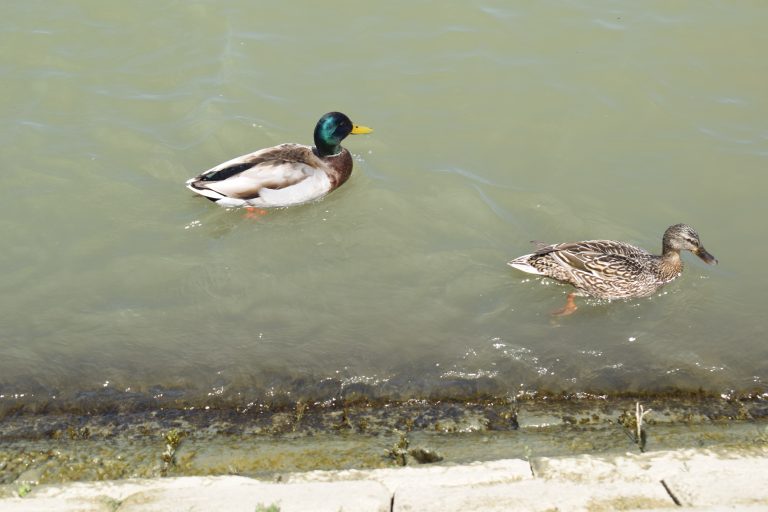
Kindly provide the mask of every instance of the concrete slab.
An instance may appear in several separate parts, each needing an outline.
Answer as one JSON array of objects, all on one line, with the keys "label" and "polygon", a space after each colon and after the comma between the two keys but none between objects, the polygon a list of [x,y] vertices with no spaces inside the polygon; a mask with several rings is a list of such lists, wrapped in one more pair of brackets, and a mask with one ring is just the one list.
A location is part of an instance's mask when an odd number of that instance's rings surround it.
[{"label": "concrete slab", "polygon": [[41,487],[25,498],[15,498],[0,500],[0,512],[47,512],[52,510],[70,512],[163,512],[175,510],[202,511],[254,512],[260,504],[265,509],[275,504],[281,512],[309,511],[328,512],[351,511],[372,512],[389,512],[391,505],[391,492],[380,483],[375,481],[315,482],[293,484],[267,483],[243,477],[233,476],[217,477],[188,477],[109,483],[76,484],[60,487]]},{"label": "concrete slab", "polygon": [[712,506],[722,504],[738,506],[762,504],[768,511],[768,457],[746,457],[735,459],[700,455],[696,455],[688,460],[685,470],[664,478],[664,483],[675,498],[684,506]]},{"label": "concrete slab", "polygon": [[389,511],[391,503],[396,511],[449,511],[584,510],[595,511],[624,510],[672,510],[679,508],[675,501],[692,511],[768,510],[768,450],[686,450],[633,454],[534,459],[531,464],[522,460],[501,460],[457,466],[442,465],[370,470],[322,471],[283,475],[281,483],[267,482],[236,476],[170,478],[65,484],[60,486],[37,486],[26,498],[0,498],[0,512],[76,511],[97,512],[149,512],[174,510],[197,511],[221,510],[251,512],[274,505],[282,512],[303,511]]},{"label": "concrete slab", "polygon": [[529,463],[520,459],[506,459],[465,465],[418,466],[410,467],[367,470],[325,471],[316,471],[286,475],[285,479],[289,482],[325,482],[351,480],[370,480],[380,482],[392,492],[404,485],[411,484],[416,481],[449,487],[498,483],[510,483],[533,478]]},{"label": "concrete slab", "polygon": [[[49,498],[59,500],[65,500],[75,497],[96,501],[103,500],[122,501],[134,493],[160,488],[166,485],[172,485],[183,479],[168,478],[170,479],[137,479],[110,481],[77,482],[60,485],[44,485],[34,488],[33,493],[24,500]],[[193,485],[200,477],[191,477],[187,480]]]},{"label": "concrete slab", "polygon": [[629,480],[638,482],[657,483],[664,478],[686,470],[686,464],[696,452],[691,450],[682,450],[678,451],[668,451],[645,454],[630,454],[597,457],[586,455],[563,458],[549,458],[545,457],[532,459],[531,464],[534,475],[538,478],[561,479],[577,482],[615,482]]},{"label": "concrete slab", "polygon": [[121,501],[135,493],[157,488],[163,485],[163,480],[133,480],[98,482],[79,482],[60,485],[45,485],[33,488],[32,493],[23,498],[12,498],[0,499],[0,512],[41,512],[54,510],[64,512],[114,512]]},{"label": "concrete slab", "polygon": [[107,499],[102,500],[76,497],[64,499],[52,498],[33,498],[9,498],[0,500],[0,512],[49,512],[53,511],[60,512],[113,512],[115,508],[112,502]]},{"label": "concrete slab", "polygon": [[646,484],[600,485],[585,485],[559,481],[529,480],[513,483],[503,484],[461,486],[434,486],[418,483],[400,488],[394,494],[394,512],[438,511],[445,512],[458,512],[477,511],[489,512],[546,511],[559,510],[596,512],[633,509],[659,509],[676,506],[661,485]]},{"label": "concrete slab", "polygon": [[326,512],[353,511],[370,512],[389,512],[392,494],[378,482],[362,481],[292,484],[264,483],[244,478],[223,477],[202,479],[194,485],[182,480],[177,486],[167,486],[131,495],[117,508],[117,512],[166,512],[170,510],[201,511],[254,512],[260,506],[265,509],[272,505],[279,507],[280,512],[297,512],[310,511]]}]

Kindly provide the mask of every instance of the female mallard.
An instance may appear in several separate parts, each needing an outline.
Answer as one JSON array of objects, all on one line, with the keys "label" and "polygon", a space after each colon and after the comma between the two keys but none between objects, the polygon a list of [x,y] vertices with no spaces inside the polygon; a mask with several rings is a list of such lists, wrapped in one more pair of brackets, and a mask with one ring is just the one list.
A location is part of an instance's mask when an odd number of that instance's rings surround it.
[{"label": "female mallard", "polygon": [[543,275],[574,285],[578,291],[569,293],[566,306],[553,314],[564,315],[573,313],[577,308],[574,301],[574,295],[589,295],[604,299],[643,297],[653,294],[657,289],[681,275],[683,267],[680,255],[681,250],[689,250],[710,265],[718,261],[705,250],[696,231],[686,224],[676,224],[666,230],[663,237],[662,255],[653,255],[642,249],[626,243],[607,240],[595,240],[539,246],[537,251],[514,259],[507,264],[528,273]]},{"label": "female mallard", "polygon": [[288,206],[308,202],[322,197],[343,184],[351,174],[353,163],[350,152],[339,144],[350,134],[370,133],[372,129],[362,126],[354,125],[344,113],[330,112],[321,117],[314,130],[314,147],[292,143],[288,143],[264,149],[232,159],[202,173],[186,182],[189,189],[224,207],[252,206],[267,207]]}]

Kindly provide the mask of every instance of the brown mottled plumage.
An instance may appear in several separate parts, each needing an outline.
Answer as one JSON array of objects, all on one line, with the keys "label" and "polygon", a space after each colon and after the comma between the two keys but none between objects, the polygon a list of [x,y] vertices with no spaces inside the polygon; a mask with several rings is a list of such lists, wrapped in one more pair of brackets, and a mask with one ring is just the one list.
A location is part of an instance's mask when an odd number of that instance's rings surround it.
[{"label": "brown mottled plumage", "polygon": [[186,182],[189,189],[223,206],[258,206],[262,207],[294,205],[318,199],[342,185],[351,175],[353,164],[351,153],[339,144],[348,134],[369,133],[372,129],[353,125],[347,116],[338,112],[332,112],[323,116],[318,122],[314,133],[315,147],[290,143],[264,149],[232,159],[202,173]]},{"label": "brown mottled plumage", "polygon": [[654,255],[642,249],[626,243],[607,240],[593,240],[540,246],[536,252],[519,257],[509,262],[510,266],[529,273],[544,275],[573,285],[579,295],[589,295],[604,299],[640,297],[651,295],[660,287],[681,275],[683,264],[680,257],[680,250],[691,251],[707,263],[717,263],[716,259],[704,249],[695,230],[686,224],[676,224],[667,229],[664,235],[661,255]]}]

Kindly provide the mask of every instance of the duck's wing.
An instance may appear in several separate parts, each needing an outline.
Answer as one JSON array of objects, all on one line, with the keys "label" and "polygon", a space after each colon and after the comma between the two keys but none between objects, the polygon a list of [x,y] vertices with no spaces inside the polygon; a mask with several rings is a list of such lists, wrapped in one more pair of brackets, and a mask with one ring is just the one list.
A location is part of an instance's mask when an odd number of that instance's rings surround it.
[{"label": "duck's wing", "polygon": [[650,253],[643,249],[627,243],[610,240],[587,240],[589,241],[571,242],[546,245],[540,242],[533,242],[537,250],[533,255],[541,255],[553,252],[566,251],[574,255],[582,255],[587,258],[592,256],[603,255],[611,255],[624,256],[630,258],[646,258]]},{"label": "duck's wing", "polygon": [[[307,201],[327,193],[330,188],[330,182],[324,171],[324,164],[314,153],[311,147],[298,144],[283,144],[235,158],[210,169],[187,181],[188,188],[213,200],[229,198],[251,204],[278,205]],[[268,201],[266,196],[272,196],[272,201]]]},{"label": "duck's wing", "polygon": [[647,251],[622,242],[597,240],[571,243],[557,244],[541,248],[531,256],[530,264],[539,269],[542,273],[563,281],[568,282],[579,288],[599,297],[620,297],[632,295],[638,281],[642,281],[646,273],[648,260],[652,257]]}]

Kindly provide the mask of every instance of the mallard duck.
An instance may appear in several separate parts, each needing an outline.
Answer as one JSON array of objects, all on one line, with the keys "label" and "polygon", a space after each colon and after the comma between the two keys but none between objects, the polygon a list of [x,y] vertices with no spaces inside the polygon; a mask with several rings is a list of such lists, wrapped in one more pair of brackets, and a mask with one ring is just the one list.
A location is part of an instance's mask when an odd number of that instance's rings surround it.
[{"label": "mallard duck", "polygon": [[686,224],[675,224],[664,232],[661,255],[654,255],[642,249],[627,243],[608,240],[594,240],[547,245],[538,243],[536,252],[521,256],[507,263],[511,266],[528,273],[547,276],[574,286],[578,290],[568,295],[566,307],[553,313],[566,316],[577,309],[574,299],[575,295],[588,295],[603,299],[643,297],[653,294],[657,289],[681,275],[683,267],[679,251],[688,250],[709,264],[717,264],[717,259],[705,250],[696,231]]},{"label": "mallard duck", "polygon": [[354,125],[344,113],[330,112],[321,117],[314,130],[314,147],[292,143],[288,143],[264,149],[232,159],[206,171],[186,182],[189,189],[224,207],[254,206],[259,207],[278,207],[300,204],[321,198],[344,183],[350,176],[353,166],[352,158],[348,150],[339,145],[349,134],[363,134],[373,132],[369,127]]}]

